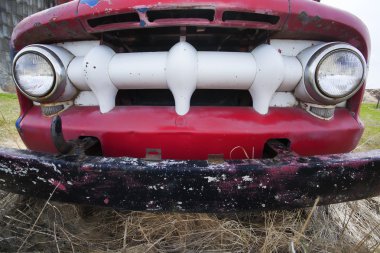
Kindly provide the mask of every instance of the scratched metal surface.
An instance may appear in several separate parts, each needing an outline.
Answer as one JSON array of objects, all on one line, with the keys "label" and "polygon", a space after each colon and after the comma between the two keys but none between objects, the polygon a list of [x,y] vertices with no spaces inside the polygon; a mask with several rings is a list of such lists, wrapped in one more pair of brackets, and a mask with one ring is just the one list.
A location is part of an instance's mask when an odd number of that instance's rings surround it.
[{"label": "scratched metal surface", "polygon": [[225,212],[255,210],[287,209],[311,206],[319,196],[321,205],[360,199],[380,195],[380,150],[363,153],[310,157],[299,157],[287,152],[282,152],[274,159],[226,161],[220,164],[210,164],[206,161],[182,161],[166,160],[158,162],[149,162],[141,159],[127,158],[86,157],[59,157],[28,151],[0,148],[0,189],[36,197],[45,198],[56,188],[52,200],[83,204],[105,206],[130,210],[197,212]]}]

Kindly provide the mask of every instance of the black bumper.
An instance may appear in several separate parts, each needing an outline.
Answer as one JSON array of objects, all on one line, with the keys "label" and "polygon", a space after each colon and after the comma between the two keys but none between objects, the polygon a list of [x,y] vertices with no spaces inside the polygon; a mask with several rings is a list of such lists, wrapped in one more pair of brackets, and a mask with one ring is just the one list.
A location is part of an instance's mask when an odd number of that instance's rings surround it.
[{"label": "black bumper", "polygon": [[4,190],[35,197],[48,198],[54,190],[51,200],[91,205],[106,206],[130,210],[201,212],[222,212],[256,210],[290,209],[311,206],[319,196],[320,205],[356,200],[380,195],[380,149],[364,153],[354,153],[338,155],[303,157],[282,150],[280,145],[273,144],[272,148],[277,151],[278,155],[270,159],[229,161],[219,164],[213,164],[206,161],[170,161],[150,162],[143,159],[94,157],[86,156],[56,156],[22,150],[0,148],[0,188]]}]

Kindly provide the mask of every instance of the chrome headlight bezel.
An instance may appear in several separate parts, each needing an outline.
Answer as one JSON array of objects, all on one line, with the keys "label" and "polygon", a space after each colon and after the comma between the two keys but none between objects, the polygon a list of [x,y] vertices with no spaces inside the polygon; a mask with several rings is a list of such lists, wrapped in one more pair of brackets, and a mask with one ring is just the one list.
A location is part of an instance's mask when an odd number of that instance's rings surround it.
[{"label": "chrome headlight bezel", "polygon": [[[339,42],[329,43],[317,49],[310,58],[307,63],[304,72],[304,81],[305,87],[309,95],[316,101],[322,104],[326,104],[330,105],[337,104],[350,98],[360,89],[364,82],[367,74],[367,70],[366,63],[365,59],[361,52],[354,47],[348,44]],[[363,75],[360,81],[357,85],[344,95],[340,96],[333,96],[324,92],[320,87],[318,81],[318,77],[317,75],[319,68],[326,58],[337,52],[341,52],[343,51],[352,53],[356,55],[362,64],[363,71]]]},{"label": "chrome headlight bezel", "polygon": [[[61,85],[66,81],[66,70],[64,65],[56,53],[51,50],[46,46],[42,45],[32,45],[24,48],[15,56],[12,67],[12,77],[19,91],[25,96],[34,101],[39,102],[50,101],[55,99],[62,94],[65,85]],[[45,93],[40,96],[34,96],[24,91],[22,87],[18,82],[16,78],[16,63],[22,56],[28,54],[34,54],[39,56],[43,58],[52,68],[54,75],[52,86],[49,91]]]}]

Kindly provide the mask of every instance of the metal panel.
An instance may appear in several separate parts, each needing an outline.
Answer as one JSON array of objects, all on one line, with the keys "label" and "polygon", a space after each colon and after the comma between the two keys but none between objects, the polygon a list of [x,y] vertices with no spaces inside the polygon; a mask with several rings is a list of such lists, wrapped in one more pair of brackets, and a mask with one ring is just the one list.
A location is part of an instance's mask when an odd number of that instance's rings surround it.
[{"label": "metal panel", "polygon": [[71,156],[58,158],[54,156],[32,152],[0,148],[0,188],[10,191],[36,197],[45,198],[61,201],[91,205],[105,206],[130,210],[193,212],[230,212],[256,210],[289,209],[311,206],[319,199],[318,205],[322,205],[372,197],[380,194],[380,150],[363,153],[309,157],[294,156],[275,143],[274,149],[280,153],[274,159],[254,160],[238,160],[215,164],[204,161],[176,161],[168,160],[157,162],[151,162],[139,159],[123,158],[85,157]]},{"label": "metal panel", "polygon": [[[213,107],[195,106],[186,116],[178,116],[172,106],[119,106],[107,114],[100,114],[98,107],[77,107],[70,108],[61,114],[63,125],[63,132],[66,139],[75,139],[81,136],[93,136],[100,140],[104,156],[116,156],[145,157],[147,148],[161,149],[163,159],[207,159],[209,154],[223,154],[226,159],[241,159],[247,157],[241,149],[236,149],[237,145],[242,147],[250,157],[259,158],[263,155],[264,144],[270,139],[288,139],[291,143],[292,150],[303,155],[327,154],[348,152],[355,148],[360,139],[364,127],[353,118],[350,112],[344,108],[336,109],[334,118],[329,121],[319,119],[309,114],[300,108],[270,108],[268,115],[261,115],[248,107]],[[33,150],[53,153],[55,149],[51,141],[50,130],[51,119],[42,116],[39,107],[33,107],[21,122],[22,138],[28,148]]]}]

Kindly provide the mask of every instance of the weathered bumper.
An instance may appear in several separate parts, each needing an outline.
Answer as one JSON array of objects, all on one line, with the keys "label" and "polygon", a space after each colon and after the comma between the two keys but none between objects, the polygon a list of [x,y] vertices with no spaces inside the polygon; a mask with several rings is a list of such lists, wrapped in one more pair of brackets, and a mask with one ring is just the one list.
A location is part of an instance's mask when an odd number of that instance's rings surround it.
[{"label": "weathered bumper", "polygon": [[275,158],[256,160],[237,160],[214,164],[204,161],[180,161],[166,160],[158,162],[152,162],[141,159],[119,158],[64,156],[59,157],[51,155],[22,150],[0,148],[0,188],[13,192],[47,199],[53,191],[52,200],[93,205],[106,206],[131,210],[205,212],[222,212],[252,210],[288,209],[311,206],[319,196],[319,205],[362,199],[375,196],[380,194],[380,149],[364,153],[354,153],[339,155],[301,157],[282,150],[280,145],[275,144],[271,147],[279,153]]}]

